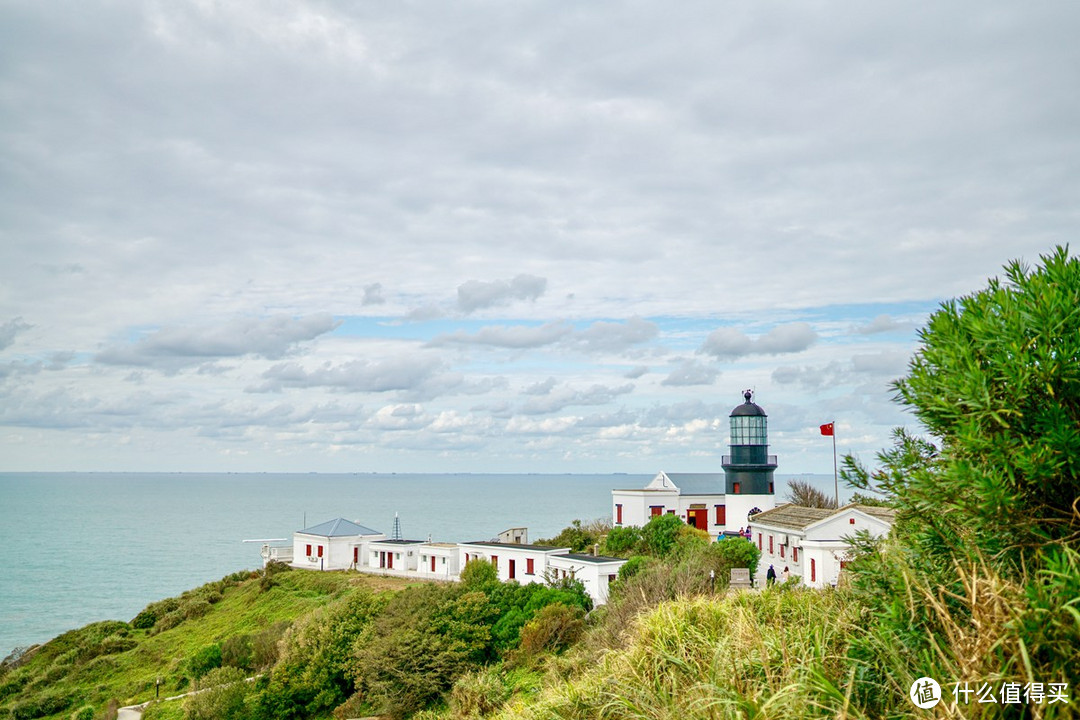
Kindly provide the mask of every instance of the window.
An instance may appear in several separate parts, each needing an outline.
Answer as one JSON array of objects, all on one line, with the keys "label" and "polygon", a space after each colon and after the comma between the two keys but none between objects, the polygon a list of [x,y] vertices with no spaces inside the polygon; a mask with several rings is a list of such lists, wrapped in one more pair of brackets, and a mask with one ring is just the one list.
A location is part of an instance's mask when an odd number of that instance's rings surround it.
[{"label": "window", "polygon": [[810,578],[811,582],[816,582],[816,566],[815,559],[811,558],[810,561]]},{"label": "window", "polygon": [[781,559],[785,558],[785,545],[782,544],[779,546],[779,550]]},{"label": "window", "polygon": [[650,506],[650,517],[655,517],[659,516],[663,514],[663,506]]},{"label": "window", "polygon": [[358,562],[358,556],[359,548],[354,546],[353,551],[353,564],[357,564]]},{"label": "window", "polygon": [[796,562],[798,561],[798,548],[793,546],[792,551],[792,560]]},{"label": "window", "polygon": [[726,505],[715,505],[715,524],[722,526],[726,525]]},{"label": "window", "polygon": [[733,493],[736,494],[740,494],[741,492],[741,483],[739,482],[734,482],[733,485]]},{"label": "window", "polygon": [[623,520],[623,504],[616,504],[616,524],[622,524]]},{"label": "window", "polygon": [[849,519],[849,524],[854,525],[855,523],[855,519],[856,518],[852,517],[850,518]]},{"label": "window", "polygon": [[526,574],[530,575],[534,575],[534,559],[528,558],[526,561]]},{"label": "window", "polygon": [[498,568],[498,556],[492,554],[491,559],[491,561],[497,572]]},{"label": "window", "polygon": [[306,553],[305,553],[308,557],[312,556],[312,545],[307,543],[306,548]]},{"label": "window", "polygon": [[321,558],[322,556],[323,558],[323,546],[318,544],[317,549],[317,556]]},{"label": "window", "polygon": [[673,510],[668,510],[667,513],[669,515],[675,515],[676,513],[676,511],[672,509]]},{"label": "window", "polygon": [[770,481],[768,487],[768,492],[771,494],[775,493],[774,492],[774,483]]},{"label": "window", "polygon": [[508,562],[508,579],[516,579],[516,560],[510,559]]},{"label": "window", "polygon": [[608,574],[608,579],[609,583],[613,582],[617,579],[617,575],[613,574]]},{"label": "window", "polygon": [[762,533],[758,533],[758,547],[759,551],[762,551]]},{"label": "window", "polygon": [[769,541],[769,553],[772,554],[774,553],[774,536],[770,534]]}]

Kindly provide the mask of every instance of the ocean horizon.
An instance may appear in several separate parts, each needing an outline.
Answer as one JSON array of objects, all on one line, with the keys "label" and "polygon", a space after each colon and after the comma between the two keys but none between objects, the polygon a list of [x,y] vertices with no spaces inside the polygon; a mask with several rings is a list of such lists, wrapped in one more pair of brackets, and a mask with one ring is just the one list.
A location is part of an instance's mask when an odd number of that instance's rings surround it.
[{"label": "ocean horizon", "polygon": [[[642,487],[654,474],[428,473],[274,473],[4,472],[0,474],[0,542],[7,550],[0,558],[0,658],[17,648],[45,642],[61,633],[98,620],[130,620],[150,602],[172,596],[237,571],[261,567],[260,543],[246,540],[290,539],[293,532],[339,516],[390,534],[396,512],[405,538],[454,542],[491,539],[508,527],[528,527],[530,541],[551,537],[576,519],[610,518],[612,488]],[[832,475],[775,475],[780,499],[788,479],[799,478],[832,493]]]}]

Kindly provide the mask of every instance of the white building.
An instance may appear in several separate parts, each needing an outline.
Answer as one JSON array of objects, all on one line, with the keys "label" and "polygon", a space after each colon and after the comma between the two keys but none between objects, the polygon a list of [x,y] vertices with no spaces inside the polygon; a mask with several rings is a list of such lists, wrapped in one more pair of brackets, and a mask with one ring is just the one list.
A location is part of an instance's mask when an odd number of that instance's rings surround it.
[{"label": "white building", "polygon": [[807,586],[819,588],[836,585],[842,570],[849,559],[849,539],[860,530],[866,530],[873,538],[887,535],[894,521],[895,512],[888,508],[851,504],[835,509],[810,508],[787,504],[755,515],[752,519],[751,538],[762,552],[756,580],[760,587],[764,584],[768,568],[772,565],[780,582],[785,567],[789,569],[790,575],[801,579]]},{"label": "white building", "polygon": [[587,592],[593,600],[595,606],[606,604],[609,592],[609,586],[617,577],[619,569],[627,560],[618,558],[584,554],[568,553],[548,557],[549,568],[561,578],[571,577],[582,582]]},{"label": "white building", "polygon": [[457,580],[460,574],[460,553],[457,543],[428,542],[417,546],[416,550],[419,555],[417,574],[428,579]]},{"label": "white building", "polygon": [[512,580],[524,584],[544,581],[551,556],[569,553],[569,548],[563,548],[517,543],[475,541],[467,543],[458,543],[462,569],[471,559],[486,559],[495,566],[499,580],[506,582]]},{"label": "white building", "polygon": [[295,532],[293,536],[292,566],[296,567],[319,570],[338,570],[355,568],[367,563],[367,546],[371,541],[385,538],[385,534],[342,518],[338,518]]},{"label": "white building", "polygon": [[419,566],[419,555],[418,546],[422,545],[424,541],[414,540],[390,539],[373,540],[369,545],[367,568],[385,571],[390,574],[406,575],[417,571]]},{"label": "white building", "polygon": [[743,404],[736,406],[730,414],[730,454],[722,456],[723,473],[658,473],[648,485],[639,489],[618,489],[612,491],[612,522],[615,527],[643,526],[653,517],[672,513],[685,522],[714,536],[723,533],[735,535],[746,529],[750,512],[775,508],[775,492],[773,474],[777,466],[776,455],[768,455],[767,416],[762,408],[751,401],[752,393],[746,390]]}]

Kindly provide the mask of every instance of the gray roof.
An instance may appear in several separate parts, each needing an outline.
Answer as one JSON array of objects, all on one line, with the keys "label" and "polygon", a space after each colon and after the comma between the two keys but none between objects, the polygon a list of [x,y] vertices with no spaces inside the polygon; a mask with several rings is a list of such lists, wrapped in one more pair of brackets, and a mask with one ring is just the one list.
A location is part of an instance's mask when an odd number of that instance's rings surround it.
[{"label": "gray roof", "polygon": [[336,537],[366,535],[377,535],[381,534],[380,532],[352,522],[342,518],[338,518],[311,527],[300,531],[301,533],[326,537]]},{"label": "gray roof", "polygon": [[751,516],[748,522],[753,526],[757,523],[800,530],[820,521],[851,509],[855,509],[891,524],[895,518],[895,511],[890,508],[849,503],[837,509],[811,508],[788,504]]},{"label": "gray roof", "polygon": [[569,549],[565,547],[561,548],[555,546],[551,546],[531,544],[508,543],[493,541],[470,541],[459,545],[487,546],[485,547],[500,548],[530,550],[549,552],[554,551],[565,551]]},{"label": "gray roof", "polygon": [[678,487],[683,495],[698,495],[707,494],[722,495],[726,493],[725,473],[665,473],[670,480]]},{"label": "gray roof", "polygon": [[601,564],[601,563],[618,562],[626,562],[626,558],[615,557],[572,553],[568,553],[560,555],[554,557],[559,558],[566,558],[577,561]]}]

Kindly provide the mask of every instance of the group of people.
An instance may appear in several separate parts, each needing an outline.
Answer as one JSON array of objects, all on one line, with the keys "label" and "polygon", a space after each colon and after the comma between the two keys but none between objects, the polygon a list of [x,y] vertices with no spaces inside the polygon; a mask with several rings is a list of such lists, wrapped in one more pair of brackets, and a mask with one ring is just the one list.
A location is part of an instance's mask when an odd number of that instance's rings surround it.
[{"label": "group of people", "polygon": [[[770,565],[766,574],[766,581],[768,586],[775,585],[777,580],[777,575],[773,565]],[[785,566],[781,575],[781,582],[786,584],[790,577],[789,567]]]}]

